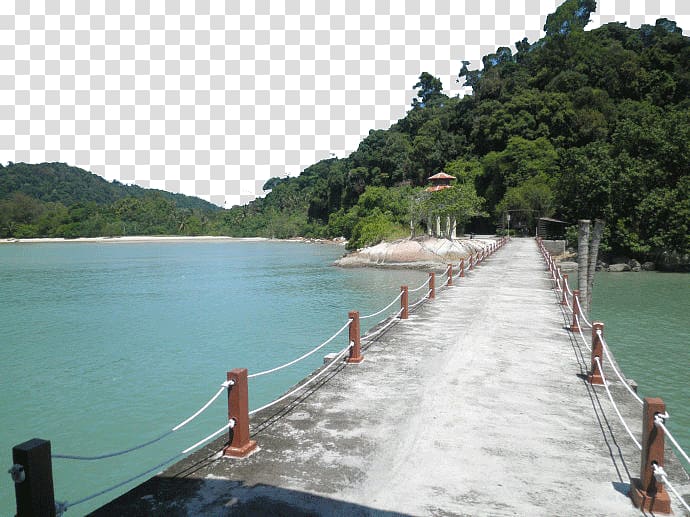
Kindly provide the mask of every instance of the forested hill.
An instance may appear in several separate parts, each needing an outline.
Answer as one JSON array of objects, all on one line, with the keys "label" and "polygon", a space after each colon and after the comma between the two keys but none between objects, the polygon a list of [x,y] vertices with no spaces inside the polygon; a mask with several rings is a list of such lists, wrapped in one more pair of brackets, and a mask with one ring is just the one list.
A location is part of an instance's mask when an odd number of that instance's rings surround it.
[{"label": "forested hill", "polygon": [[60,163],[47,163],[39,164],[11,163],[6,166],[0,165],[0,238],[63,237],[67,238],[105,236],[178,234],[187,235],[220,232],[214,223],[220,219],[217,215],[222,209],[201,199],[163,191],[124,185],[117,182],[110,182],[92,173]]},{"label": "forested hill", "polygon": [[63,163],[45,163],[39,164],[11,163],[3,167],[0,163],[0,199],[7,198],[11,193],[20,192],[39,201],[60,203],[67,206],[77,203],[85,203],[94,202],[100,205],[109,204],[127,197],[142,198],[159,196],[167,200],[173,201],[178,208],[196,209],[206,211],[217,211],[219,207],[202,199],[155,189],[145,189],[135,185],[125,185],[116,181],[109,182],[100,176],[76,167],[69,166]]},{"label": "forested hill", "polygon": [[[428,215],[456,215],[460,224],[471,224],[480,215],[498,226],[510,209],[512,227],[532,230],[536,217],[549,216],[574,223],[580,218],[604,218],[607,223],[604,248],[639,256],[666,251],[690,253],[690,41],[672,21],[663,19],[635,30],[614,22],[591,31],[583,30],[596,6],[593,0],[568,0],[546,19],[546,36],[537,42],[519,41],[515,55],[506,47],[484,57],[482,71],[467,70],[467,63],[458,63],[459,80],[473,88],[472,96],[450,98],[443,94],[441,81],[425,71],[419,78],[417,97],[407,115],[388,130],[372,130],[348,158],[323,160],[307,168],[299,177],[270,180],[266,186],[273,189],[266,197],[243,207],[235,207],[225,215],[228,231],[236,235],[264,235],[284,237],[294,235],[347,236],[353,247],[409,232],[410,220],[422,230]],[[442,171],[457,177],[456,188],[429,196],[422,191],[428,177]]]}]

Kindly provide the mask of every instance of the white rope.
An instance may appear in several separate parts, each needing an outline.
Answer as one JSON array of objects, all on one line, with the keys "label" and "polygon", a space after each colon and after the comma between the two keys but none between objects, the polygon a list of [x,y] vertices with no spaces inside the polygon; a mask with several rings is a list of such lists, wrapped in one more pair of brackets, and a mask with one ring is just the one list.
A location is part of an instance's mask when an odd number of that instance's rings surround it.
[{"label": "white rope", "polygon": [[296,392],[301,390],[313,382],[322,375],[330,368],[335,365],[342,356],[349,351],[353,344],[348,344],[348,346],[344,349],[325,367],[316,375],[287,394],[265,405],[251,411],[247,414],[251,415],[270,407],[282,401],[291,396]]},{"label": "white rope", "polygon": [[458,272],[453,276],[453,279],[457,278],[463,273],[464,269],[464,263],[462,268],[459,264],[458,268]]},{"label": "white rope", "polygon": [[658,483],[659,482],[663,483],[666,487],[670,489],[671,491],[686,509],[690,512],[690,506],[678,492],[668,479],[666,473],[662,467],[655,463],[653,464],[654,476]]},{"label": "white rope", "polygon": [[427,286],[430,281],[431,277],[430,275],[425,282],[423,284],[416,288],[411,290],[408,289],[408,292],[415,292],[420,290],[426,286]]},{"label": "white rope", "polygon": [[376,331],[370,334],[368,334],[362,337],[362,340],[369,340],[381,333],[385,330],[395,322],[398,321],[397,320],[404,310],[402,307],[397,314],[393,315],[387,323],[382,327]]},{"label": "white rope", "polygon": [[635,437],[625,421],[622,416],[612,396],[610,391],[600,362],[599,357],[594,357],[595,361],[597,364],[602,378],[603,384],[605,388],[609,398],[622,424],[629,435],[639,450],[643,449],[640,444]]},{"label": "white rope", "polygon": [[153,439],[148,441],[123,450],[92,456],[56,454],[51,455],[52,458],[59,459],[64,459],[88,461],[92,461],[110,458],[119,456],[141,449],[159,441],[180,429],[192,421],[206,410],[228,387],[234,384],[234,381],[227,381],[222,384],[220,389],[195,413],[165,433]]},{"label": "white rope", "polygon": [[578,319],[577,315],[576,314],[576,319],[578,331],[580,336],[581,336],[583,343],[587,349],[591,352],[591,347],[587,341],[583,333],[580,325]]},{"label": "white rope", "polygon": [[133,481],[159,469],[182,456],[183,454],[179,453],[163,462],[145,471],[115,485],[72,503],[64,502],[60,508],[64,511],[70,507],[78,505],[93,499],[123,486]]},{"label": "white rope", "polygon": [[587,327],[592,328],[592,323],[588,321],[584,314],[584,312],[580,303],[579,297],[576,297],[576,300],[579,311],[579,313],[582,319]]},{"label": "white rope", "polygon": [[349,319],[346,324],[342,327],[334,334],[321,344],[315,348],[301,356],[289,362],[274,368],[249,375],[248,374],[248,378],[253,378],[261,376],[275,372],[293,365],[311,355],[328,344],[330,342],[347,328],[349,327],[353,320]]},{"label": "white rope", "polygon": [[399,301],[403,294],[402,290],[399,295],[388,305],[379,311],[375,313],[364,316],[360,316],[360,320],[367,319],[372,317],[377,316],[384,312],[392,306],[397,302]]},{"label": "white rope", "polygon": [[615,364],[609,352],[607,344],[603,337],[603,333],[599,330],[597,330],[597,334],[602,343],[602,347],[612,368],[618,377],[621,382],[638,402],[643,405],[643,401],[632,389],[615,366]]},{"label": "white rope", "polygon": [[186,454],[190,452],[198,447],[211,440],[223,432],[230,428],[234,427],[236,423],[235,419],[230,419],[227,424],[198,442],[182,451],[181,454]]},{"label": "white rope", "polygon": [[413,304],[409,305],[409,309],[411,309],[415,308],[426,300],[427,300],[430,294],[431,290],[428,290],[426,294],[419,300]]},{"label": "white rope", "polygon": [[682,455],[686,462],[690,463],[690,459],[685,451],[681,447],[672,435],[665,425],[664,418],[659,415],[655,415],[654,422],[655,424],[663,429],[665,433],[671,441],[678,451]]}]

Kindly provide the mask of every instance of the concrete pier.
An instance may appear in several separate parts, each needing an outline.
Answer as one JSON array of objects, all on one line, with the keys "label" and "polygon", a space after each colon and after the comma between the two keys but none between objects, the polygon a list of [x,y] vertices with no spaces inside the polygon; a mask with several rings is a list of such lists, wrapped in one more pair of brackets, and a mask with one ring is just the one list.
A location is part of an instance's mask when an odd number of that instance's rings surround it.
[{"label": "concrete pier", "polygon": [[[630,478],[639,475],[640,453],[621,426],[602,386],[588,385],[589,353],[566,328],[563,314],[533,239],[516,239],[429,302],[368,345],[362,341],[363,363],[339,366],[297,398],[254,416],[250,432],[259,449],[246,459],[220,458],[225,441],[217,441],[93,513],[98,516],[111,515],[354,515],[629,516],[642,515],[629,500]],[[623,414],[639,438],[641,431],[641,407],[621,386],[613,382],[611,388]],[[670,452],[665,470],[681,494],[690,494],[690,481]],[[676,516],[685,514],[672,496]],[[605,363],[604,371],[610,381],[614,380]]]}]

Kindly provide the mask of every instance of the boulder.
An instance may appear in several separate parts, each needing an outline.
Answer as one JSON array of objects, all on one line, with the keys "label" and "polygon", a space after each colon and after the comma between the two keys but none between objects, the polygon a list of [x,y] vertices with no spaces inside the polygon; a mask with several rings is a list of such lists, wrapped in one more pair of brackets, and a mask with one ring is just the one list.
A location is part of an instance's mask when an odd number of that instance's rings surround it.
[{"label": "boulder", "polygon": [[640,262],[634,259],[631,259],[628,263],[632,272],[637,272],[641,271],[641,266]]},{"label": "boulder", "polygon": [[577,262],[567,261],[562,261],[557,265],[559,265],[562,271],[576,271],[578,270],[578,266]]},{"label": "boulder", "polygon": [[650,261],[649,261],[642,263],[642,270],[647,271],[654,271],[656,268],[655,263]]},{"label": "boulder", "polygon": [[611,272],[624,272],[631,271],[631,270],[630,266],[626,263],[619,263],[615,264],[611,264],[609,267],[608,271]]}]

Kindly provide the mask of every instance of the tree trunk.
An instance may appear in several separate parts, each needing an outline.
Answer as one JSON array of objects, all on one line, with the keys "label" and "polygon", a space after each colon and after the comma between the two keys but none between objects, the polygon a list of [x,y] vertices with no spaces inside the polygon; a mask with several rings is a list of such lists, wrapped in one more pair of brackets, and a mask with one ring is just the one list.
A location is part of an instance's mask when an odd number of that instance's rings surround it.
[{"label": "tree trunk", "polygon": [[599,219],[595,219],[592,234],[592,240],[589,252],[587,275],[587,288],[586,307],[582,307],[585,309],[588,318],[591,310],[593,283],[596,267],[600,242],[602,238],[605,225],[605,221]]},{"label": "tree trunk", "polygon": [[440,216],[436,216],[435,235],[433,235],[437,238],[439,238],[441,233],[441,227],[440,220]]},{"label": "tree trunk", "polygon": [[451,238],[452,240],[456,239],[457,235],[457,220],[454,216],[452,219],[451,228],[452,230],[451,234]]},{"label": "tree trunk", "polygon": [[587,283],[588,273],[589,251],[590,225],[590,220],[579,220],[578,225],[578,280],[579,298],[580,304],[584,312],[587,313],[586,302],[588,298]]}]

